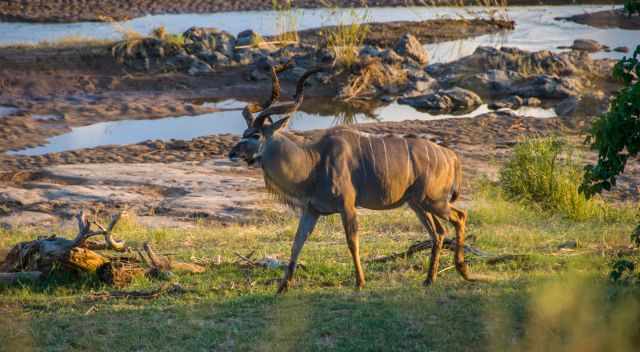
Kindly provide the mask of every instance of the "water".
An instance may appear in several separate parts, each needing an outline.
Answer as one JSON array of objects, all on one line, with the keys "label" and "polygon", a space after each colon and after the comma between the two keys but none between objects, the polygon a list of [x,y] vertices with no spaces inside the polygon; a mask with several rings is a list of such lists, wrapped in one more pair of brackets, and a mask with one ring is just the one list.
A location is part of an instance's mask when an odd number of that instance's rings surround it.
[{"label": "water", "polygon": [[[427,46],[432,55],[432,62],[447,62],[472,53],[478,45],[504,46],[515,46],[529,50],[555,49],[559,46],[568,46],[577,38],[594,39],[613,48],[619,46],[627,46],[631,48],[637,44],[638,31],[615,29],[600,29],[565,21],[556,21],[553,17],[564,17],[576,14],[611,9],[611,6],[579,5],[581,6],[533,6],[509,8],[508,14],[516,23],[516,30],[498,35],[490,35],[444,43],[433,44]],[[180,33],[192,26],[211,26],[226,30],[235,34],[243,30],[251,28],[265,35],[275,34],[277,15],[272,11],[249,11],[206,14],[179,14],[146,16],[121,23],[126,28],[130,28],[141,33],[149,33],[154,27],[165,26],[169,32]],[[111,24],[90,22],[63,24],[0,23],[0,45],[53,41],[68,36],[78,36],[100,39],[117,39],[121,36]],[[481,8],[468,7],[464,9],[458,8],[405,7],[401,8],[375,8],[355,10],[360,15],[366,11],[368,21],[384,22],[402,20],[424,20],[438,18],[450,18],[471,17],[470,11],[482,11]],[[299,30],[335,24],[340,16],[336,16],[326,9],[298,10],[298,20]],[[606,57],[619,58],[625,54],[612,52],[595,54],[596,58]]]},{"label": "water", "polygon": [[2,118],[13,114],[19,111],[19,109],[14,107],[0,105],[0,118]]},{"label": "water", "polygon": [[[507,15],[516,22],[516,30],[454,41],[426,45],[431,57],[431,62],[448,62],[470,54],[479,46],[514,46],[527,50],[557,50],[557,46],[569,46],[577,38],[594,39],[610,47],[627,46],[632,50],[637,43],[638,31],[615,29],[600,29],[565,21],[555,21],[554,17],[565,17],[581,13],[611,9],[611,6],[582,5],[578,6],[534,6],[509,8]],[[222,111],[196,116],[167,118],[152,120],[129,120],[99,123],[88,126],[75,128],[69,133],[51,138],[46,145],[12,153],[22,155],[34,155],[113,144],[129,144],[151,139],[190,139],[205,135],[227,133],[240,134],[246,128],[239,110],[246,104],[233,99],[213,104]],[[373,108],[366,112],[355,111],[342,107],[335,107],[335,103],[309,104],[297,113],[290,125],[292,129],[301,130],[321,129],[344,123],[364,123],[380,121],[426,120],[476,116],[489,111],[485,104],[467,115],[434,115],[416,111],[412,107],[394,104]],[[234,33],[251,28],[265,35],[275,34],[277,14],[272,11],[252,11],[205,14],[155,15],[122,22],[123,26],[142,33],[149,33],[154,27],[163,26],[170,32],[179,33],[192,26],[212,26]],[[48,24],[0,23],[0,45],[53,41],[68,36],[81,36],[98,39],[117,39],[120,35],[110,24],[98,23]],[[424,20],[438,18],[451,18],[470,17],[469,10],[482,10],[478,8],[450,8],[407,7],[403,8],[376,8],[355,10],[361,15],[366,10],[368,21],[384,22],[402,20]],[[336,24],[337,17],[325,9],[298,10],[299,30]],[[553,110],[537,108],[521,108],[515,112],[522,115],[544,118],[556,116]],[[612,52],[593,54],[595,58],[621,58],[624,54]],[[38,118],[45,121],[49,116]],[[4,114],[0,108],[0,117]]]},{"label": "water", "polygon": [[[245,130],[246,125],[241,115],[240,109],[245,103],[234,100],[229,100],[213,104],[219,108],[224,108],[229,110],[210,113],[197,116],[173,117],[150,120],[126,120],[96,123],[88,126],[73,128],[71,132],[50,138],[46,145],[19,151],[8,152],[13,155],[40,155],[49,153],[108,145],[116,145],[137,143],[147,140],[167,140],[174,139],[187,140],[206,135],[227,133],[240,134]],[[323,113],[299,111],[295,115],[290,124],[290,128],[301,131],[326,128],[347,122],[352,123],[366,123],[384,121],[427,120],[446,118],[474,117],[490,111],[485,104],[481,106],[473,112],[462,115],[433,115],[417,111],[409,106],[393,103],[386,106],[377,108],[371,113],[355,113],[351,111],[335,111],[331,113]],[[544,118],[556,116],[553,110],[538,108],[522,108],[515,111],[521,115]]]}]

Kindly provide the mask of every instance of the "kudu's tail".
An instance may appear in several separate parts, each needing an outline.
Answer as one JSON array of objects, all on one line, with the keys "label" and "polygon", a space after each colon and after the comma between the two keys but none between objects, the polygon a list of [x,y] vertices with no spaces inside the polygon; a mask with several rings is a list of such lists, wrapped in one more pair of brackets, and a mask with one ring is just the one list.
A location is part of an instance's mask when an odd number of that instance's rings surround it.
[{"label": "kudu's tail", "polygon": [[450,201],[450,204],[454,202],[459,198],[462,186],[462,169],[460,160],[457,155],[455,159],[454,172],[453,183]]}]

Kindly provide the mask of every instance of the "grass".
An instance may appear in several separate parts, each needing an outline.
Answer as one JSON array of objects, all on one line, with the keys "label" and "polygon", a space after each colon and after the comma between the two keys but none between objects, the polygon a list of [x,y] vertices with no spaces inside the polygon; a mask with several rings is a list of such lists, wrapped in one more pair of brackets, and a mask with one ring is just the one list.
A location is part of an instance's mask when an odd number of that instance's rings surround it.
[{"label": "grass", "polygon": [[276,24],[276,41],[284,42],[286,43],[299,41],[298,28],[298,12],[296,8],[292,6],[291,0],[272,0],[272,9],[277,13]]},{"label": "grass", "polygon": [[594,218],[607,219],[617,216],[623,216],[629,220],[638,215],[638,207],[624,206],[625,211],[616,208],[597,197],[589,198],[579,191],[582,180],[584,164],[577,154],[577,150],[570,146],[562,140],[555,137],[527,139],[515,146],[512,156],[500,171],[500,182],[505,193],[512,198],[531,202],[544,209],[557,212],[572,219],[579,220]]},{"label": "grass", "polygon": [[[355,9],[341,9],[334,5],[328,5],[330,10],[330,16],[332,20],[337,20],[335,25],[321,32],[328,48],[334,53],[336,64],[343,67],[350,67],[360,61],[359,52],[370,28],[366,24],[369,15],[367,10],[359,14]],[[366,10],[366,2],[363,2],[363,6]]]},{"label": "grass", "polygon": [[[254,249],[257,256],[275,255],[286,260],[296,224],[293,218],[275,218],[264,224],[212,227],[201,223],[190,229],[149,229],[136,224],[135,218],[118,226],[119,236],[135,247],[149,240],[158,251],[174,253],[181,260],[221,257],[222,264],[210,266],[204,275],[178,275],[175,280],[192,291],[181,296],[164,296],[151,301],[87,299],[91,291],[111,290],[88,277],[75,280],[60,278],[41,284],[0,288],[0,350],[121,350],[154,351],[197,350],[290,351],[297,350],[417,350],[450,351],[485,350],[556,350],[577,351],[588,345],[594,350],[631,351],[638,338],[640,291],[638,287],[612,284],[607,278],[610,259],[617,248],[626,247],[635,223],[623,220],[605,221],[598,218],[576,221],[503,198],[497,186],[483,183],[469,202],[468,234],[476,238],[474,246],[495,254],[521,254],[518,259],[493,265],[468,255],[472,271],[496,278],[492,283],[466,283],[452,269],[452,254],[446,250],[442,259],[442,271],[435,286],[425,290],[421,285],[425,275],[427,253],[385,264],[365,264],[368,283],[364,291],[354,291],[352,266],[338,216],[324,218],[303,249],[302,259],[307,269],[299,271],[293,288],[285,297],[274,297],[275,281],[281,277],[281,270],[243,269],[234,264],[235,252],[246,254]],[[399,251],[426,236],[414,215],[405,208],[386,212],[371,212],[360,215],[361,249],[364,259]],[[0,230],[0,248],[7,248],[20,241],[34,238],[38,230],[20,229],[12,231]],[[152,289],[162,284],[141,278],[127,289]],[[574,250],[558,250],[559,245],[573,239],[578,245]]]}]

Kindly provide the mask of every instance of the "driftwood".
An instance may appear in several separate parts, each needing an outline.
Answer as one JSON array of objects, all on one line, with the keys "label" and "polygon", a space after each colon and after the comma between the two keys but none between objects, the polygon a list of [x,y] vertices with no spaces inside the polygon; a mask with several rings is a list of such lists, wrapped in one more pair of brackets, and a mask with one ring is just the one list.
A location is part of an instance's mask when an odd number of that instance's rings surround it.
[{"label": "driftwood", "polygon": [[[136,277],[146,275],[158,277],[157,273],[165,273],[171,271],[201,273],[205,271],[205,267],[195,264],[175,262],[163,256],[157,255],[148,244],[143,247],[147,257],[143,255],[139,258],[128,255],[134,251],[127,247],[124,241],[116,240],[113,236],[113,229],[124,214],[124,211],[114,216],[106,227],[95,221],[90,221],[86,212],[82,211],[77,215],[78,225],[78,235],[72,240],[53,235],[40,237],[35,240],[17,244],[8,253],[5,260],[0,263],[0,283],[11,284],[22,281],[34,281],[46,276],[54,270],[66,270],[72,272],[82,272],[95,273],[100,280],[111,285],[124,286],[128,284]],[[99,250],[108,250],[124,253],[124,256],[111,257],[97,252]],[[102,236],[105,240],[101,242],[88,239],[97,236]],[[98,228],[92,231],[92,225]]]}]

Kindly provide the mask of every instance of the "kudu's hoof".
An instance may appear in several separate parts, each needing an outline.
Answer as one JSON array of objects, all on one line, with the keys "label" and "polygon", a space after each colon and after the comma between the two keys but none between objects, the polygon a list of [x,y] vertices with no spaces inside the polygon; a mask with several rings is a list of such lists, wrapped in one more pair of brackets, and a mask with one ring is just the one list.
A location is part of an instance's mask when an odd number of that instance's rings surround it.
[{"label": "kudu's hoof", "polygon": [[283,294],[287,292],[289,288],[289,283],[288,281],[284,281],[280,283],[277,291],[277,295],[279,295]]},{"label": "kudu's hoof", "polygon": [[433,285],[435,281],[436,280],[429,279],[425,279],[427,280],[423,281],[423,286],[425,287],[429,287]]}]

